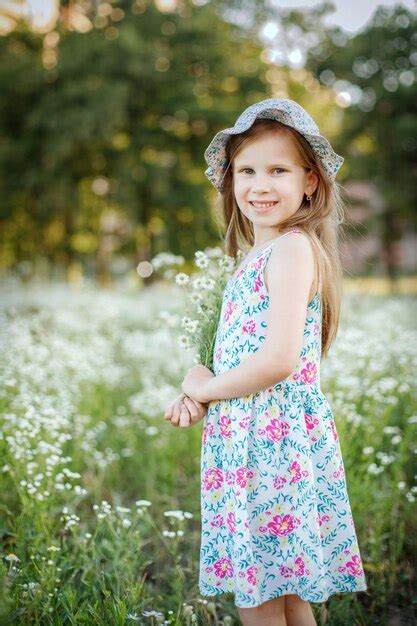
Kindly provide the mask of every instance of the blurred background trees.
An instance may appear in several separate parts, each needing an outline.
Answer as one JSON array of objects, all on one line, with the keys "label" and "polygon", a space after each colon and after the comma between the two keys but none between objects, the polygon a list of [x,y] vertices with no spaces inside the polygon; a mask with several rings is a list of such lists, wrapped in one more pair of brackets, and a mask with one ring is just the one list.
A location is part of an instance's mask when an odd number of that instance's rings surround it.
[{"label": "blurred background trees", "polygon": [[384,265],[390,277],[394,278],[401,261],[398,243],[411,232],[416,232],[416,190],[415,179],[417,172],[417,91],[416,84],[417,42],[416,17],[399,7],[391,14],[381,7],[375,13],[371,24],[362,32],[342,46],[332,44],[330,40],[324,53],[312,51],[308,61],[308,68],[314,73],[320,75],[326,84],[344,89],[350,94],[354,105],[346,108],[337,143],[342,153],[348,156],[348,164],[343,176],[356,181],[371,181],[375,186],[380,202],[377,227],[382,245]]},{"label": "blurred background trees", "polygon": [[417,141],[415,107],[417,99],[417,46],[416,15],[400,5],[393,9],[379,7],[364,29],[352,37],[338,27],[325,27],[323,19],[333,8],[329,2],[308,10],[283,10],[264,0],[253,2],[210,0],[141,0],[66,2],[57,7],[52,0],[49,18],[39,26],[35,12],[28,14],[24,2],[9,2],[2,8],[0,47],[0,145],[1,269],[32,273],[42,262],[47,274],[82,272],[106,284],[115,276],[134,270],[138,262],[165,250],[191,258],[196,249],[218,244],[223,233],[212,208],[217,194],[205,177],[204,151],[216,131],[231,125],[246,106],[270,96],[295,98],[309,111],[345,161],[337,179],[343,184],[349,205],[349,240],[344,243],[346,269],[359,273],[387,273],[391,277],[415,270]]}]

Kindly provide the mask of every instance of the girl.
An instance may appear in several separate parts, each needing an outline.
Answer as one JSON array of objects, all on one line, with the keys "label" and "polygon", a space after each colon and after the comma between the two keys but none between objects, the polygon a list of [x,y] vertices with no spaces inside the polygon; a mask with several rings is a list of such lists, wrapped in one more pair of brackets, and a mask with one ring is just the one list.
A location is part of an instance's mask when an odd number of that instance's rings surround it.
[{"label": "girl", "polygon": [[338,329],[342,274],[337,244],[342,207],[335,176],[343,161],[319,132],[317,125],[301,106],[289,99],[269,99],[246,108],[233,127],[218,132],[204,154],[209,166],[205,173],[220,193],[226,228],[226,252],[235,257],[240,243],[252,246],[243,262],[226,284],[214,350],[214,373],[200,364],[190,368],[183,381],[182,393],[165,417],[186,426],[204,417],[201,463],[201,512],[200,591],[204,596],[233,591],[240,618],[245,626],[308,626],[316,624],[309,602],[325,602],[332,593],[365,591],[367,587],[348,496],[341,450],[332,410],[320,386],[320,358],[327,353]]}]

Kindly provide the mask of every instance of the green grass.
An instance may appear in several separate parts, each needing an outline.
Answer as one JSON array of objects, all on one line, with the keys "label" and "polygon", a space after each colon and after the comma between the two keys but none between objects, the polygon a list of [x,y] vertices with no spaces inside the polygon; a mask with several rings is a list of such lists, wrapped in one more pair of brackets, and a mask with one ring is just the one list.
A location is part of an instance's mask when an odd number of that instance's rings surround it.
[{"label": "green grass", "polygon": [[[204,599],[198,592],[200,513],[200,467],[201,423],[187,430],[174,428],[163,420],[164,409],[178,392],[185,370],[192,365],[192,355],[176,345],[172,331],[157,317],[162,309],[181,315],[183,303],[177,292],[157,287],[133,295],[90,288],[70,291],[66,285],[21,286],[7,281],[2,287],[1,390],[0,445],[0,521],[3,555],[0,572],[0,624],[239,624],[232,594]],[[318,623],[334,625],[412,623],[412,556],[416,549],[416,440],[417,408],[415,374],[415,298],[401,295],[388,297],[347,295],[339,335],[322,367],[321,385],[333,408],[342,448],[349,494],[368,585],[366,593],[333,595],[324,606],[313,605]],[[149,500],[150,506],[134,503]]]}]

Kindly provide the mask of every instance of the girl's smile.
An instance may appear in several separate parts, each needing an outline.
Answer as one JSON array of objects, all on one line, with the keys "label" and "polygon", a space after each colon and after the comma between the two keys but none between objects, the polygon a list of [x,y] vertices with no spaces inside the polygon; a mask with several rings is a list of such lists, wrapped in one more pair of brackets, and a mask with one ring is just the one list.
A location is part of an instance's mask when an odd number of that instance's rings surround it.
[{"label": "girl's smile", "polygon": [[272,202],[260,202],[250,201],[250,203],[254,208],[257,214],[258,213],[263,214],[267,213],[274,207],[278,204],[278,201]]}]

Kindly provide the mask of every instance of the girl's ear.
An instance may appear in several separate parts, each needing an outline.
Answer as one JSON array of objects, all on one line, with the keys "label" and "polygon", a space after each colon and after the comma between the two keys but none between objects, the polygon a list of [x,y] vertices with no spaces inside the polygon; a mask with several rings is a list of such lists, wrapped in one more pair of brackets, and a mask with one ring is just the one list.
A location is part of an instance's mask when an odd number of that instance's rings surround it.
[{"label": "girl's ear", "polygon": [[311,170],[309,170],[306,175],[306,179],[305,194],[308,195],[312,195],[315,191],[317,188],[319,180],[317,173]]}]

